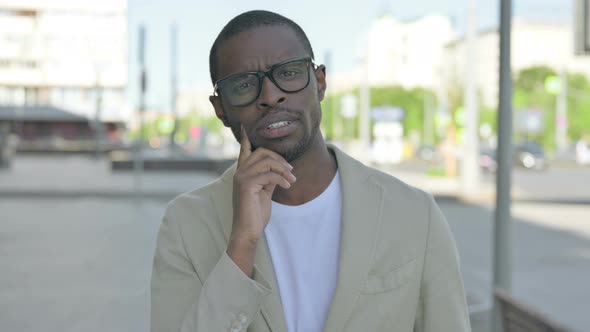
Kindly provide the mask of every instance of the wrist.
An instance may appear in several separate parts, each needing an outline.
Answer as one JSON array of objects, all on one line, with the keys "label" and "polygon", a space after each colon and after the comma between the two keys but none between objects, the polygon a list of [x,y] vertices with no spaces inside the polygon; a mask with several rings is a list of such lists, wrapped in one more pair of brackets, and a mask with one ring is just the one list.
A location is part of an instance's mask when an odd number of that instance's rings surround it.
[{"label": "wrist", "polygon": [[246,232],[233,232],[233,230],[229,238],[228,248],[231,247],[240,249],[240,251],[245,250],[255,250],[260,236],[253,235]]},{"label": "wrist", "polygon": [[227,254],[234,262],[247,276],[252,277],[253,267],[254,263],[254,259],[256,252],[256,248],[257,240],[252,239],[247,237],[237,235],[232,232],[228,245],[226,252]]}]

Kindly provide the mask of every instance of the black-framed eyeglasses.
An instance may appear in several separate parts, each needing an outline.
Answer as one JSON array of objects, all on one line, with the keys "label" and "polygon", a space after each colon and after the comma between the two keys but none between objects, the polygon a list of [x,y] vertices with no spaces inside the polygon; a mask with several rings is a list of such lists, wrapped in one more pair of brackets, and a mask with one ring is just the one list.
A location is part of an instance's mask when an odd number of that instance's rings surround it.
[{"label": "black-framed eyeglasses", "polygon": [[245,106],[255,101],[260,95],[262,88],[263,79],[267,77],[282,91],[286,93],[295,93],[304,89],[309,85],[310,79],[310,72],[309,67],[314,64],[310,57],[305,57],[286,61],[275,65],[265,71],[260,71],[244,72],[226,77],[215,82],[214,87],[213,96],[217,93],[227,100],[229,104],[235,107]]}]

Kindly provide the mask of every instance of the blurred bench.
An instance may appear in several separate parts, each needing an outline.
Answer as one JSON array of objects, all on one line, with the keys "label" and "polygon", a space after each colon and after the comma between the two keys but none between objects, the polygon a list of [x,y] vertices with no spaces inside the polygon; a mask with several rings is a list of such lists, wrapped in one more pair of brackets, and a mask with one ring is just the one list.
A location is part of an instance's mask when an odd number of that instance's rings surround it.
[{"label": "blurred bench", "polygon": [[523,304],[515,299],[508,293],[497,289],[494,293],[495,299],[498,301],[504,332],[572,332],[572,331],[550,320],[546,317]]}]

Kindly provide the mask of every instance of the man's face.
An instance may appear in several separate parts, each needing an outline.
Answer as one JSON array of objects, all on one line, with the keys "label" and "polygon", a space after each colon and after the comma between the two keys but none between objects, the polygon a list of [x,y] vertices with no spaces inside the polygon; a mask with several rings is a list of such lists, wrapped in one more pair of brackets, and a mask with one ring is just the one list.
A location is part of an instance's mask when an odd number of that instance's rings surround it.
[{"label": "man's face", "polygon": [[[267,76],[263,79],[259,97],[247,106],[232,106],[221,88],[218,96],[212,96],[210,100],[214,107],[217,115],[223,122],[225,126],[230,127],[237,140],[241,140],[241,125],[245,128],[253,148],[264,147],[277,152],[289,161],[299,158],[308,148],[322,139],[319,129],[321,118],[320,102],[323,98],[326,86],[325,81],[325,70],[322,65],[315,70],[311,64],[308,68],[310,77],[309,85],[302,90],[294,93],[282,92]],[[275,65],[286,61],[310,56],[292,30],[283,26],[264,26],[245,31],[221,43],[217,53],[217,74],[218,79],[245,72],[266,70]]]}]

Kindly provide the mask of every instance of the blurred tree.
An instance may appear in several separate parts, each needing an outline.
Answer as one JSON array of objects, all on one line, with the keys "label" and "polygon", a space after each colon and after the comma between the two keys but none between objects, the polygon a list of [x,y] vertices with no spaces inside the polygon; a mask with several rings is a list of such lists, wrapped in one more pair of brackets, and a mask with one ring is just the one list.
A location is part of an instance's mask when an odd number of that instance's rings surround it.
[{"label": "blurred tree", "polygon": [[[436,102],[436,96],[432,91],[423,88],[405,89],[400,86],[388,86],[384,87],[374,87],[370,89],[371,102],[370,107],[381,107],[386,106],[403,108],[405,112],[405,116],[402,122],[404,129],[404,137],[408,137],[412,132],[416,132],[420,137],[422,142],[424,139],[424,133],[423,128],[425,112],[424,107],[428,104],[425,100],[430,99],[432,108],[435,108]],[[357,114],[351,118],[344,118],[341,113],[341,100],[344,95],[354,95],[360,102],[360,93],[358,88],[353,90],[334,94],[326,97],[322,103],[323,114],[322,125],[322,129],[326,137],[330,137],[337,140],[355,138],[359,136],[359,121],[360,123],[359,110],[360,106],[357,104]],[[434,115],[434,109],[430,114]]]},{"label": "blurred tree", "polygon": [[340,97],[341,96],[332,94],[326,96],[322,102],[322,114],[321,129],[324,134],[326,139],[330,141],[335,138],[335,124],[338,119],[338,108],[336,104]]},{"label": "blurred tree", "polygon": [[556,97],[547,92],[545,85],[546,77],[555,76],[556,72],[552,69],[546,66],[533,66],[535,67],[526,68],[518,72],[514,81],[513,102],[515,112],[531,109],[538,109],[543,111],[543,129],[538,134],[522,133],[515,133],[516,139],[527,139],[540,142],[547,150],[552,151],[555,146],[555,135]]},{"label": "blurred tree", "polygon": [[[545,84],[547,78],[553,76],[557,75],[556,71],[546,66],[536,66],[521,70],[517,75],[514,85],[514,105],[516,110],[521,109],[529,109],[533,108],[542,110],[544,115],[543,119],[544,123],[544,129],[538,134],[527,137],[541,142],[547,150],[552,151],[555,147],[555,140],[556,96],[547,91]],[[579,73],[567,73],[567,91],[568,137],[572,140],[577,140],[586,135],[590,134],[590,89],[590,83],[587,77]]]},{"label": "blurred tree", "polygon": [[568,86],[567,84],[568,97],[567,101],[568,125],[568,135],[571,140],[576,141],[590,134],[590,82],[588,78],[582,74],[576,73],[569,73],[567,76]]}]

